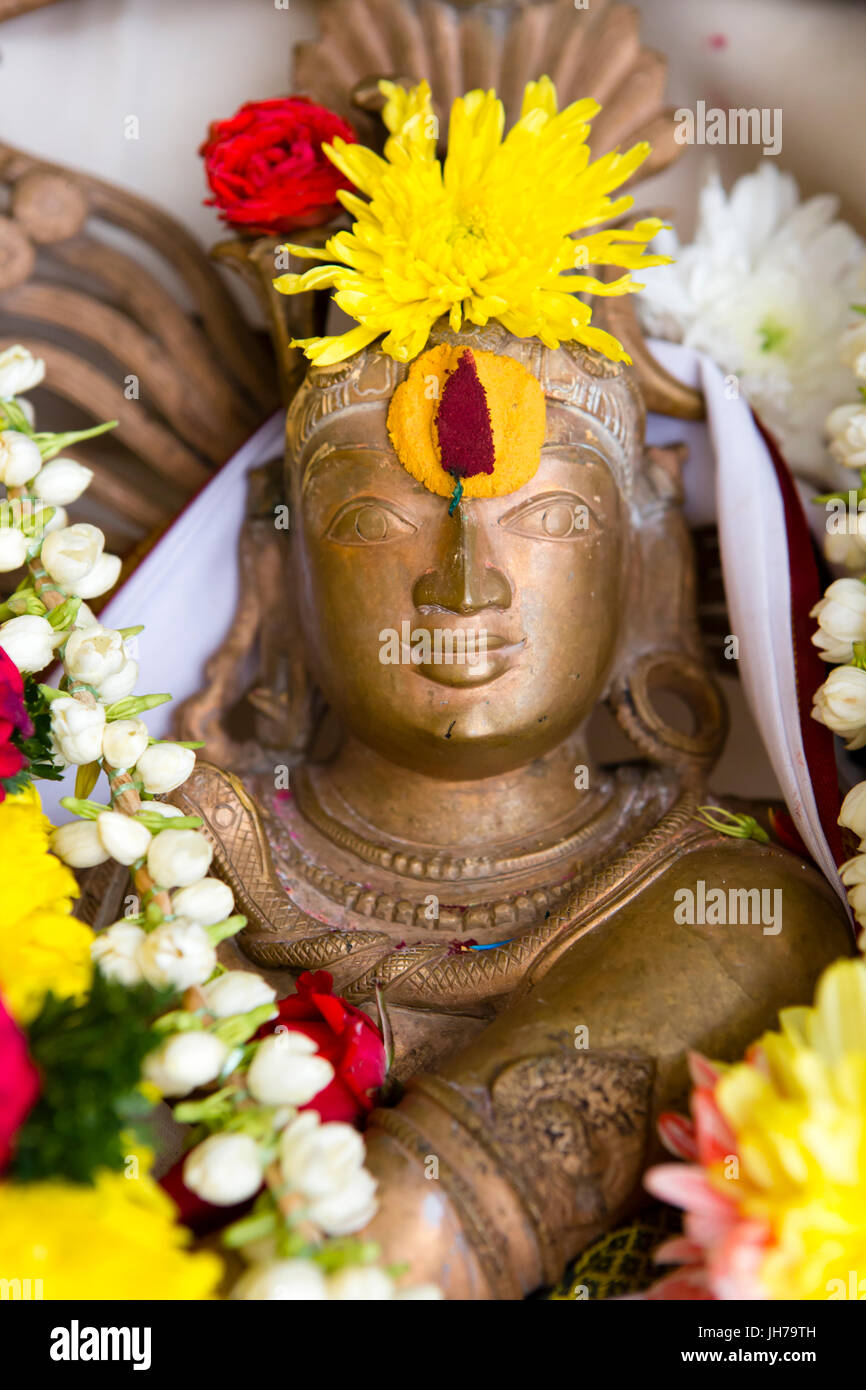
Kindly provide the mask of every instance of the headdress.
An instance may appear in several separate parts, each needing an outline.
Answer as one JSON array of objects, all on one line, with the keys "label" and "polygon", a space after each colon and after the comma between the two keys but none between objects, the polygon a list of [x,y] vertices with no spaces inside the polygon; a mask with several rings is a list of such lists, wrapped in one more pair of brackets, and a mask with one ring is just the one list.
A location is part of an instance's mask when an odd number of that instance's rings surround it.
[{"label": "headdress", "polygon": [[[617,339],[592,323],[592,307],[577,295],[622,295],[641,288],[629,273],[667,260],[645,250],[663,223],[649,217],[628,228],[590,230],[621,216],[632,204],[631,196],[611,197],[651,152],[647,142],[591,160],[587,141],[591,120],[600,108],[594,100],[577,101],[558,113],[554,84],[545,77],[526,86],[520,120],[504,136],[504,108],[493,92],[473,91],[452,105],[445,161],[436,158],[438,127],[426,82],[408,91],[390,82],[381,82],[388,135],[383,155],[336,139],[325,153],[359,190],[338,195],[355,223],[331,237],[321,250],[290,245],[292,254],[326,262],[302,274],[284,274],[274,282],[284,294],[330,287],[337,306],[357,322],[347,333],[295,342],[317,366],[337,365],[380,338],[382,353],[412,367],[394,396],[389,414],[390,437],[403,466],[434,493],[488,497],[514,490],[534,476],[544,435],[544,393],[530,372],[513,358],[441,345],[425,352],[434,324],[445,317],[452,331],[497,320],[510,333],[555,349],[561,344],[580,344],[618,363],[631,360]],[[626,273],[604,282],[588,269],[618,265]]]}]

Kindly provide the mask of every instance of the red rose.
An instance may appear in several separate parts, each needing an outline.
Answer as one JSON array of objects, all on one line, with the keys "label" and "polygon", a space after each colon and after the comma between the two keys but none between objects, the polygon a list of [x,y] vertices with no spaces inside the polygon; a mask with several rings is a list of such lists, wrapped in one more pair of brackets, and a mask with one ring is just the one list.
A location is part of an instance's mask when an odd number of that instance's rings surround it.
[{"label": "red rose", "polygon": [[334,994],[332,976],[326,971],[304,972],[297,980],[296,993],[278,1002],[279,1016],[263,1026],[258,1035],[263,1037],[281,1027],[301,1032],[316,1042],[318,1053],[331,1063],[335,1072],[333,1081],[306,1105],[298,1109],[315,1109],[324,1121],[339,1120],[357,1124],[373,1106],[372,1094],[384,1083],[386,1071],[385,1049],[380,1030],[368,1015]]},{"label": "red rose", "polygon": [[14,1137],[37,1099],[39,1092],[39,1080],[38,1073],[28,1054],[26,1039],[0,1000],[0,1173],[6,1167],[14,1147]]},{"label": "red rose", "polygon": [[224,222],[258,234],[275,234],[326,223],[338,210],[337,191],[353,187],[328,159],[321,146],[337,137],[354,144],[358,138],[349,124],[332,112],[301,96],[246,103],[232,118],[212,123],[207,141],[200,148],[213,197],[205,204],[218,207]]},{"label": "red rose", "polygon": [[[386,1072],[385,1048],[379,1029],[367,1015],[333,993],[333,979],[327,971],[302,973],[297,982],[297,992],[278,1002],[279,1016],[263,1026],[256,1036],[261,1038],[281,1027],[304,1033],[316,1042],[319,1054],[331,1062],[335,1072],[334,1080],[299,1110],[315,1109],[324,1121],[338,1120],[357,1124],[374,1103],[371,1094],[383,1084]],[[251,1207],[253,1198],[235,1208],[215,1207],[202,1200],[183,1183],[183,1157],[159,1181],[178,1208],[179,1220],[200,1236],[211,1233],[244,1215]]]},{"label": "red rose", "polygon": [[2,783],[6,780],[13,777],[27,765],[27,758],[12,741],[13,735],[17,732],[28,738],[34,731],[25,705],[23,679],[17,667],[4,650],[0,647],[0,803],[5,799],[6,791]]}]

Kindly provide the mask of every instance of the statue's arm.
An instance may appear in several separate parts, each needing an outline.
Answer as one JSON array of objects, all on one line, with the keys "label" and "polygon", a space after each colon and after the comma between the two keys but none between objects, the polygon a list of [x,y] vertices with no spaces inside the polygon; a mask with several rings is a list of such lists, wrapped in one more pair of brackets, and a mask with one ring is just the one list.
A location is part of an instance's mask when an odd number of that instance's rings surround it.
[{"label": "statue's arm", "polygon": [[[368,1130],[369,1162],[380,1183],[381,1210],[367,1233],[382,1245],[386,1259],[410,1262],[412,1280],[434,1279],[454,1298],[517,1298],[557,1279],[567,1261],[600,1234],[624,1221],[644,1199],[641,1180],[645,1168],[662,1156],[655,1129],[660,1111],[686,1104],[688,1051],[733,1061],[768,1027],[774,1026],[779,1008],[810,1000],[816,977],[827,963],[852,948],[843,908],[818,873],[782,850],[720,840],[718,845],[679,857],[674,866],[591,931],[581,930],[523,998],[507,1010],[435,1077],[415,1079],[394,1111],[377,1111]],[[694,894],[693,916],[720,916],[707,909],[707,893],[716,887],[755,921],[686,921],[684,889]],[[757,890],[757,896],[729,898],[730,891]]]}]

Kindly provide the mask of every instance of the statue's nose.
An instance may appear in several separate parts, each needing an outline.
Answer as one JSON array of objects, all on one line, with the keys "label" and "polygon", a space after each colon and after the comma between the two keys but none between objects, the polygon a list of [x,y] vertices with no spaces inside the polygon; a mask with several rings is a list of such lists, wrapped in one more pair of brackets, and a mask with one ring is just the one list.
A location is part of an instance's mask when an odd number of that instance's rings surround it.
[{"label": "statue's nose", "polygon": [[443,530],[441,559],[433,569],[420,576],[413,588],[413,601],[418,609],[428,608],[468,615],[490,608],[502,610],[509,608],[512,602],[512,588],[504,573],[493,564],[484,527],[478,524],[470,503],[463,502],[452,517],[446,517]]}]

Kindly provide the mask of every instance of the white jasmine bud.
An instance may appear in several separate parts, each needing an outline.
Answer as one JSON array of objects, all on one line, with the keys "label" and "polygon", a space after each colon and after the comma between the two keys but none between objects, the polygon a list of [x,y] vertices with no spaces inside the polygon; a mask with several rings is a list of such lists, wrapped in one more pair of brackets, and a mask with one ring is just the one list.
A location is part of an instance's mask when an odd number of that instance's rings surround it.
[{"label": "white jasmine bud", "polygon": [[119,863],[129,866],[145,857],[152,836],[143,824],[122,813],[107,810],[97,817],[96,823],[100,839],[107,853]]},{"label": "white jasmine bud", "polygon": [[122,565],[121,557],[104,552],[97,559],[93,566],[83,578],[69,583],[67,587],[72,595],[87,599],[96,598],[109,591],[117,583]]},{"label": "white jasmine bud", "polygon": [[139,667],[137,661],[127,657],[123,667],[115,674],[105,677],[98,688],[100,698],[107,705],[125,698],[133,693],[139,677]]},{"label": "white jasmine bud", "polygon": [[848,900],[857,921],[862,924],[866,915],[866,883],[856,883],[849,889],[847,894]]},{"label": "white jasmine bud", "polygon": [[172,1035],[144,1059],[143,1072],[146,1079],[155,1084],[164,1096],[182,1096],[216,1079],[228,1057],[228,1048],[217,1036],[204,1030],[194,1030]]},{"label": "white jasmine bud", "polygon": [[813,644],[819,649],[822,659],[833,663],[850,662],[853,657],[853,643],[866,641],[866,584],[855,578],[841,578],[830,584],[824,596],[811,611],[811,616],[818,618],[819,630],[812,637]]},{"label": "white jasmine bud", "polygon": [[219,1206],[230,1206],[251,1198],[262,1185],[263,1175],[262,1160],[256,1143],[250,1136],[239,1133],[213,1134],[190,1152],[185,1161],[183,1169],[183,1179],[186,1186],[204,1201]]},{"label": "white jasmine bud", "polygon": [[91,957],[103,975],[128,987],[133,987],[143,982],[143,976],[137,959],[139,950],[145,939],[145,933],[142,928],[128,921],[119,920],[96,936],[91,946]]},{"label": "white jasmine bud", "polygon": [[[51,508],[50,516],[48,506],[43,506],[39,513],[39,530],[42,537],[67,527],[69,523],[66,509],[62,507]],[[43,519],[47,516],[47,520]]]},{"label": "white jasmine bud", "polygon": [[253,971],[234,970],[226,972],[203,986],[202,991],[209,1012],[217,1019],[248,1013],[257,1008],[275,1001],[277,992]]},{"label": "white jasmine bud", "polygon": [[148,799],[142,803],[142,809],[150,813],[155,813],[168,819],[185,815],[182,810],[171,803],[161,801],[154,799]]},{"label": "white jasmine bud", "polygon": [[0,625],[0,646],[19,669],[24,672],[39,672],[52,662],[58,635],[45,617],[26,614],[11,619]]},{"label": "white jasmine bud", "polygon": [[325,1278],[320,1268],[311,1261],[299,1259],[291,1259],[254,1265],[242,1275],[235,1285],[231,1293],[232,1300],[255,1301],[325,1301],[328,1296]]},{"label": "white jasmine bud", "polygon": [[0,434],[0,480],[8,487],[22,486],[37,474],[42,465],[41,455],[37,444],[27,434],[14,430],[2,430]]},{"label": "white jasmine bud", "polygon": [[19,344],[12,346],[0,352],[0,399],[8,400],[34,388],[45,378],[45,364],[43,359],[35,358],[29,350]]},{"label": "white jasmine bud", "polygon": [[[49,533],[43,543],[41,553],[42,562],[49,575],[59,584],[69,587],[86,576],[92,570],[103,551],[104,537],[101,529],[88,523],[77,523]],[[92,597],[84,593],[83,597]]]},{"label": "white jasmine bud", "polygon": [[362,1229],[374,1216],[378,1205],[376,1197],[376,1181],[366,1169],[361,1168],[338,1191],[313,1201],[307,1209],[310,1219],[328,1235],[337,1236],[351,1234]]},{"label": "white jasmine bud", "polygon": [[310,1101],[332,1081],[335,1070],[326,1059],[317,1055],[317,1046],[314,1040],[297,1031],[285,1030],[266,1037],[258,1044],[247,1074],[247,1088],[252,1096],[262,1104],[270,1106],[300,1106]]},{"label": "white jasmine bud", "polygon": [[31,492],[51,506],[66,506],[77,500],[87,488],[93,477],[93,471],[71,458],[59,456],[42,466],[33,481]]},{"label": "white jasmine bud", "polygon": [[842,864],[839,869],[840,878],[846,886],[851,887],[866,883],[866,854],[861,853]]},{"label": "white jasmine bud", "polygon": [[329,1277],[327,1281],[327,1292],[329,1300],[340,1301],[385,1301],[394,1299],[395,1293],[394,1282],[385,1271],[375,1266],[363,1266],[345,1267]]},{"label": "white jasmine bud", "polygon": [[73,625],[75,629],[90,627],[98,624],[98,620],[92,611],[86,603],[82,602],[79,606]]},{"label": "white jasmine bud", "polygon": [[110,766],[120,769],[127,769],[134,766],[148,745],[149,736],[147,727],[141,719],[126,719],[107,722],[102,741],[102,755]]},{"label": "white jasmine bud", "polygon": [[352,1126],[339,1122],[322,1123],[315,1111],[305,1111],[287,1125],[280,1137],[279,1153],[281,1169],[287,1185],[308,1199],[307,1216],[328,1235],[345,1235],[361,1229],[372,1217],[376,1211],[375,1181],[363,1166],[364,1146],[362,1138]]},{"label": "white jasmine bud", "polygon": [[866,405],[862,404],[842,405],[833,410],[827,418],[826,426],[830,437],[830,451],[837,460],[847,467],[854,468],[866,468]]},{"label": "white jasmine bud", "polygon": [[172,743],[157,743],[148,748],[138,761],[137,770],[141,776],[144,788],[148,792],[156,795],[165,794],[177,788],[188,778],[195,764],[195,751]]},{"label": "white jasmine bud", "polygon": [[63,659],[66,672],[76,680],[98,688],[105,679],[121,670],[128,659],[120,632],[102,626],[98,621],[88,626],[72,630],[65,644]]},{"label": "white jasmine bud", "polygon": [[105,709],[100,705],[91,706],[71,697],[62,697],[52,701],[50,709],[52,737],[61,754],[69,763],[84,764],[98,760],[102,753],[103,738],[106,725]]},{"label": "white jasmine bud", "polygon": [[205,926],[213,925],[226,919],[232,914],[234,903],[232,891],[226,883],[218,879],[207,877],[185,888],[180,889],[172,895],[173,910],[180,914]]},{"label": "white jasmine bud", "polygon": [[184,887],[197,882],[206,876],[211,862],[213,851],[211,845],[200,831],[192,829],[176,829],[168,828],[152,838],[148,853],[148,870],[155,882],[165,888]]},{"label": "white jasmine bud", "polygon": [[73,868],[87,868],[103,863],[110,857],[102,844],[95,822],[88,820],[76,820],[55,828],[51,836],[51,848],[56,855]]},{"label": "white jasmine bud", "polygon": [[26,562],[28,544],[27,539],[21,531],[14,527],[4,525],[0,530],[0,572],[4,573],[13,571],[21,567]]},{"label": "white jasmine bud", "polygon": [[138,961],[145,979],[156,988],[170,988],[181,990],[204,983],[214,971],[217,961],[216,952],[204,928],[183,918],[178,918],[170,922],[165,922],[146,935],[139,952]]},{"label": "white jasmine bud", "polygon": [[815,693],[812,716],[837,734],[847,738],[847,748],[854,749],[861,747],[866,743],[866,670],[853,666],[841,666],[834,669]]},{"label": "white jasmine bud", "polygon": [[838,819],[838,824],[849,829],[861,840],[866,838],[866,781],[861,781],[852,787],[843,800]]}]

